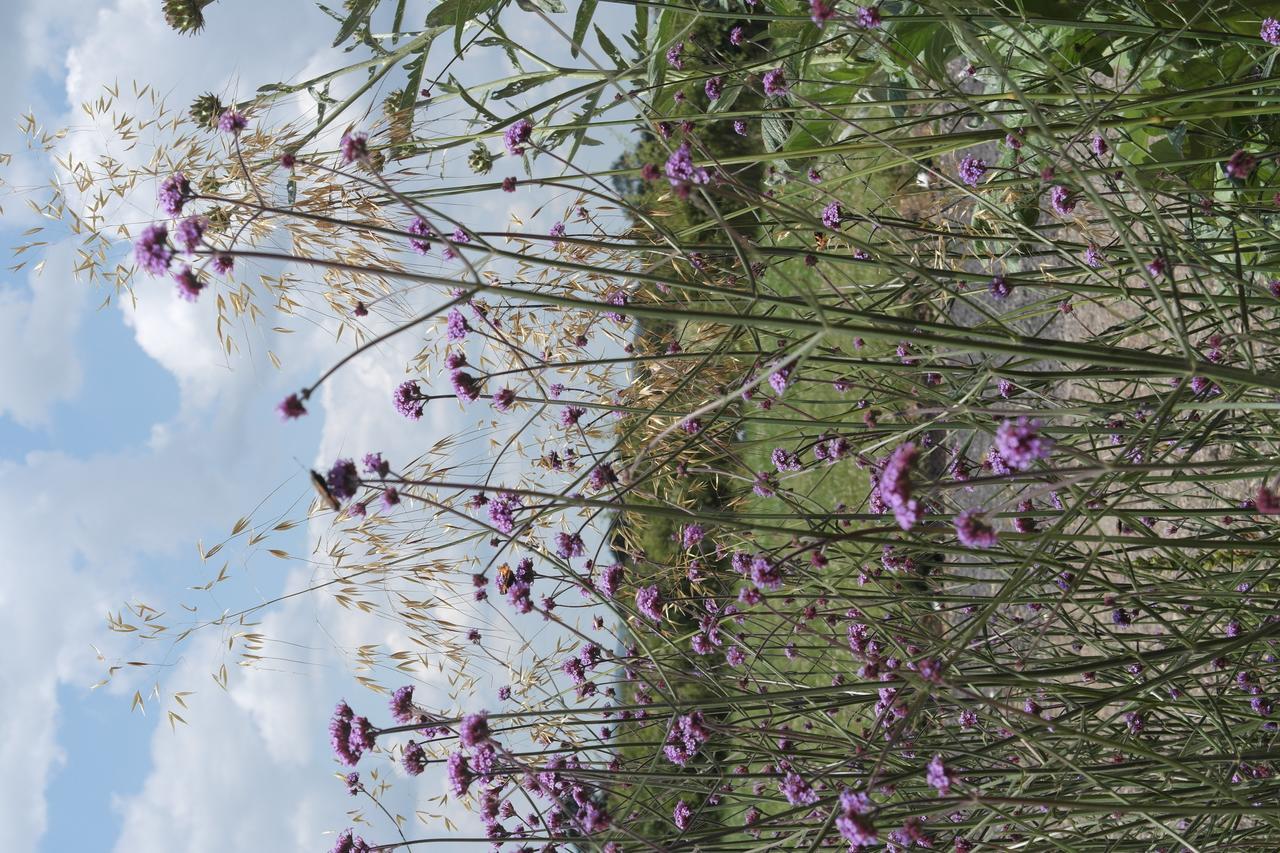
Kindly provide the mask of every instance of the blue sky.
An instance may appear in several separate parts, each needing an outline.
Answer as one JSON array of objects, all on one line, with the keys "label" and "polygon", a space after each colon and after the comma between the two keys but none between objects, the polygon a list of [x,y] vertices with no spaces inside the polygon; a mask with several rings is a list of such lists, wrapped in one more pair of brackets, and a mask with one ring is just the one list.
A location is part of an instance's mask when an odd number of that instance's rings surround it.
[{"label": "blue sky", "polygon": [[[167,656],[150,647],[146,659],[163,661],[162,669],[125,669],[103,689],[88,689],[105,674],[93,646],[114,661],[138,656],[136,641],[109,634],[104,617],[132,600],[167,610],[163,621],[179,626],[187,617],[177,604],[198,602],[205,613],[255,604],[324,576],[324,555],[309,556],[325,529],[315,520],[249,548],[240,537],[223,551],[233,581],[204,594],[189,591],[216,572],[217,563],[202,564],[195,544],[220,542],[239,515],[303,517],[310,498],[306,468],[375,448],[402,459],[468,424],[460,411],[440,409],[416,425],[405,422],[389,406],[389,390],[403,379],[407,350],[387,350],[346,370],[313,401],[311,418],[283,426],[272,411],[276,400],[313,378],[335,355],[329,329],[314,328],[272,343],[285,368],[267,364],[264,330],[244,330],[254,346],[227,358],[213,332],[212,299],[193,306],[175,299],[168,282],[139,280],[135,294],[99,308],[107,291],[74,281],[70,245],[50,245],[43,273],[0,271],[0,542],[0,616],[12,637],[3,654],[6,695],[19,697],[13,712],[0,719],[0,773],[9,781],[0,804],[0,849],[60,853],[328,849],[351,804],[335,778],[324,726],[337,697],[376,713],[381,702],[355,685],[348,649],[362,641],[396,645],[399,635],[355,618],[321,596],[305,596],[266,611],[260,631],[298,643],[276,671],[236,671],[226,692],[208,677],[224,657],[216,628]],[[182,39],[163,27],[157,0],[10,0],[0,38],[1,110],[14,117],[31,108],[49,126],[72,125],[65,146],[85,157],[98,151],[100,139],[73,107],[111,82],[152,81],[176,108],[206,89],[241,96],[261,83],[307,76],[343,58],[325,51],[334,24],[309,3],[224,0],[211,8],[209,29],[199,40]],[[15,247],[38,218],[25,209],[21,192],[49,179],[48,156],[27,150],[9,122],[0,124],[0,150],[16,154],[4,178],[0,242]],[[130,709],[129,697],[159,682],[163,690],[192,689],[186,727],[173,732],[163,718],[173,701],[149,702],[146,715]],[[536,207],[553,200],[530,194],[473,214],[490,224],[514,212],[529,222]],[[135,225],[154,215],[153,187],[142,187],[118,211]],[[492,678],[472,696],[453,697],[442,680],[420,684],[443,705],[484,700]],[[437,778],[418,789],[417,805],[444,790]],[[269,546],[294,555],[284,562],[266,553]],[[611,157],[609,146],[590,152],[597,160]]]}]

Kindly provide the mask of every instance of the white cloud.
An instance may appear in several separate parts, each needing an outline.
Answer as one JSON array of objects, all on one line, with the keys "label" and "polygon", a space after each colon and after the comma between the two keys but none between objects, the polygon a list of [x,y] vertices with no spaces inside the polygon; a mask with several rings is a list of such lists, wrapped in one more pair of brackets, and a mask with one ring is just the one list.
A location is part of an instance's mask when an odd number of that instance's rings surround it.
[{"label": "white cloud", "polygon": [[0,416],[9,415],[21,424],[33,426],[48,424],[51,406],[59,401],[70,399],[81,386],[81,371],[76,341],[88,295],[84,286],[74,281],[71,274],[73,256],[70,244],[49,247],[43,271],[33,270],[26,275],[30,296],[11,289],[0,290]]}]

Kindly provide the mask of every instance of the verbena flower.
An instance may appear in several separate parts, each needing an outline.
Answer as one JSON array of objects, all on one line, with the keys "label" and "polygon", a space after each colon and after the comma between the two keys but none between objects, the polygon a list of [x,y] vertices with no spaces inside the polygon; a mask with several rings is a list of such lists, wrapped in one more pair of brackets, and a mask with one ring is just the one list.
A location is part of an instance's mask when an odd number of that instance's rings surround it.
[{"label": "verbena flower", "polygon": [[410,238],[408,242],[412,250],[418,254],[425,255],[430,251],[430,242],[428,238],[432,236],[432,232],[427,222],[420,217],[415,217],[406,228],[407,232],[415,236]]},{"label": "verbena flower", "polygon": [[532,136],[533,124],[529,119],[520,119],[508,127],[504,133],[504,143],[508,153],[515,157],[523,154],[524,146]]},{"label": "verbena flower", "polygon": [[1004,461],[1012,468],[1020,471],[1029,469],[1037,460],[1047,459],[1052,451],[1053,440],[1040,434],[1041,421],[1025,417],[1004,420],[997,430],[995,445]]},{"label": "verbena flower", "polygon": [[147,226],[134,243],[134,257],[139,266],[152,275],[159,276],[166,273],[174,257],[174,253],[168,242],[168,230],[165,225],[157,223]]},{"label": "verbena flower", "polygon": [[421,775],[427,765],[427,756],[422,746],[411,739],[405,745],[402,751],[402,766],[408,775],[413,776]]},{"label": "verbena flower", "polygon": [[832,202],[825,206],[822,212],[821,218],[823,225],[830,229],[838,229],[843,217],[842,209],[838,202]]},{"label": "verbena flower", "polygon": [[910,530],[919,520],[922,514],[922,509],[918,501],[912,497],[912,486],[911,477],[918,455],[918,450],[915,444],[909,442],[901,445],[891,454],[878,480],[878,492],[887,507],[892,510],[899,525],[904,530]]},{"label": "verbena flower", "polygon": [[684,42],[678,42],[666,50],[665,57],[669,65],[678,70],[683,70],[684,66],[683,59]]},{"label": "verbena flower", "polygon": [[859,7],[855,15],[855,20],[858,26],[864,29],[873,29],[881,26],[881,18],[878,7],[873,6],[871,7]]},{"label": "verbena flower", "polygon": [[205,285],[189,265],[183,265],[178,271],[173,274],[173,278],[176,283],[179,296],[188,301],[196,301]]},{"label": "verbena flower", "polygon": [[706,184],[710,178],[705,168],[694,165],[692,155],[691,147],[688,142],[684,142],[676,148],[669,157],[665,165],[665,172],[672,186],[678,186],[682,184]]},{"label": "verbena flower", "polygon": [[824,26],[827,21],[834,17],[835,13],[834,5],[826,3],[825,0],[810,0],[810,12],[811,20],[820,28]]},{"label": "verbena flower", "polygon": [[992,278],[989,287],[989,291],[994,298],[1001,299],[1007,298],[1011,294],[1012,288],[1005,277],[1002,275],[997,275]]},{"label": "verbena flower", "polygon": [[[745,39],[743,26],[736,26],[732,28],[729,37],[730,43],[734,46],[740,46]],[[1277,27],[1278,31],[1280,31],[1280,26]]]},{"label": "verbena flower", "polygon": [[717,100],[723,95],[723,77],[715,76],[708,79],[704,85],[704,91],[708,100],[713,101]]},{"label": "verbena flower", "polygon": [[237,135],[247,127],[247,119],[233,108],[225,111],[218,120],[218,127],[222,132]]},{"label": "verbena flower", "polygon": [[662,606],[661,594],[657,585],[651,585],[637,589],[635,596],[636,607],[643,615],[655,622],[662,622],[662,616],[661,610]]},{"label": "verbena flower", "polygon": [[463,752],[452,752],[446,760],[446,772],[452,793],[457,797],[465,796],[475,778],[469,767],[468,759]]},{"label": "verbena flower", "polygon": [[941,754],[935,754],[926,769],[926,780],[928,784],[936,789],[939,795],[946,795],[954,781],[954,777],[944,764]]},{"label": "verbena flower", "polygon": [[691,823],[693,814],[689,805],[683,800],[679,800],[673,810],[673,821],[676,827],[682,831],[686,830]]},{"label": "verbena flower", "polygon": [[1235,152],[1224,165],[1224,170],[1228,177],[1242,181],[1247,179],[1257,167],[1258,160],[1255,156],[1241,148]]},{"label": "verbena flower", "polygon": [[447,339],[452,342],[464,341],[471,328],[465,316],[456,308],[452,308],[448,313],[446,327]]},{"label": "verbena flower", "polygon": [[393,402],[397,411],[403,416],[411,420],[417,420],[421,418],[427,399],[421,392],[417,382],[413,380],[409,380],[398,385],[393,396]]},{"label": "verbena flower", "polygon": [[1274,18],[1268,17],[1262,21],[1260,29],[1260,36],[1262,40],[1272,45],[1280,45],[1280,21]]},{"label": "verbena flower", "polygon": [[478,400],[481,394],[479,381],[472,375],[463,371],[455,371],[450,375],[451,386],[459,400],[469,403]]},{"label": "verbena flower", "polygon": [[303,403],[298,394],[289,394],[282,402],[277,405],[277,410],[283,420],[295,419],[308,413]]},{"label": "verbena flower", "polygon": [[406,724],[413,722],[414,713],[413,696],[414,689],[412,685],[405,685],[394,691],[390,701],[390,708],[393,719],[399,723]]},{"label": "verbena flower", "polygon": [[464,715],[458,729],[459,742],[465,747],[474,748],[489,742],[491,734],[488,724],[488,711],[482,711],[472,714]]},{"label": "verbena flower", "polygon": [[326,479],[326,484],[331,494],[340,501],[348,500],[354,497],[360,486],[359,476],[354,462],[349,459],[338,459],[329,470]]},{"label": "verbena flower", "polygon": [[1054,185],[1050,192],[1050,203],[1053,210],[1058,214],[1062,216],[1067,216],[1073,211],[1076,205],[1076,201],[1074,195],[1067,187],[1060,185]]},{"label": "verbena flower", "polygon": [[984,521],[984,513],[977,509],[968,509],[956,516],[954,524],[958,540],[966,547],[978,549],[988,549],[994,547],[997,543],[997,532]]},{"label": "verbena flower", "polygon": [[161,208],[168,216],[173,217],[181,216],[184,205],[192,196],[190,183],[183,173],[178,172],[163,181],[157,195]]},{"label": "verbena flower", "polygon": [[789,88],[783,68],[776,68],[764,73],[762,80],[763,88],[766,95],[771,96],[780,96],[786,94]]},{"label": "verbena flower", "polygon": [[340,141],[339,150],[342,163],[349,164],[366,160],[369,155],[367,144],[368,138],[366,134],[358,132],[348,132],[343,135]]},{"label": "verbena flower", "polygon": [[966,154],[961,161],[957,170],[957,175],[963,183],[969,186],[976,187],[987,171],[987,163],[983,160]]},{"label": "verbena flower", "polygon": [[1085,263],[1092,268],[1098,268],[1102,266],[1104,259],[1102,252],[1096,245],[1091,244],[1086,249],[1084,256]]}]

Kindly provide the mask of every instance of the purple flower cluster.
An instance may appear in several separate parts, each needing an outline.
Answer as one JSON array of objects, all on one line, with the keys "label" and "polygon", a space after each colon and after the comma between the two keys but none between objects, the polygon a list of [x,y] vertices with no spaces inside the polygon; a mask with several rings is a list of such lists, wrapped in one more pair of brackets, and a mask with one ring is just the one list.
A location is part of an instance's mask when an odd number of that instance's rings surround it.
[{"label": "purple flower cluster", "polygon": [[184,173],[178,172],[163,181],[157,194],[157,198],[161,208],[167,216],[180,217],[185,203],[193,197],[190,184]]},{"label": "purple flower cluster", "polygon": [[918,457],[918,450],[915,444],[908,442],[895,449],[886,463],[877,483],[880,497],[888,509],[892,510],[899,525],[904,530],[910,530],[920,520],[922,509],[918,500],[912,497],[912,488],[911,475]]},{"label": "purple flower cluster", "polygon": [[954,524],[957,536],[961,544],[967,547],[977,549],[987,549],[995,547],[997,543],[997,532],[985,522],[983,511],[976,509],[967,509],[955,517]]},{"label": "purple flower cluster", "polygon": [[825,206],[822,212],[821,218],[823,225],[830,229],[835,230],[839,229],[843,216],[842,209],[838,202],[832,202]]},{"label": "purple flower cluster", "polygon": [[523,153],[525,144],[530,140],[533,128],[532,122],[528,119],[520,119],[508,127],[504,133],[504,143],[509,155],[518,156]]},{"label": "purple flower cluster", "polygon": [[156,224],[148,225],[134,243],[134,257],[139,266],[152,275],[159,276],[166,273],[174,257],[174,253],[168,242],[168,229],[164,224]]},{"label": "purple flower cluster", "polygon": [[424,256],[430,251],[430,244],[429,239],[432,235],[432,230],[426,221],[420,217],[415,217],[406,228],[407,233],[414,235],[408,242],[413,251]]},{"label": "purple flower cluster", "polygon": [[699,711],[694,711],[689,714],[676,718],[667,735],[663,753],[672,763],[683,766],[698,753],[701,748],[710,738],[710,732],[705,726],[703,714]]},{"label": "purple flower cluster", "polygon": [[661,594],[657,584],[638,588],[635,594],[635,604],[640,613],[655,622],[662,622],[662,616],[661,610],[663,605]]},{"label": "purple flower cluster", "polygon": [[976,187],[987,171],[987,165],[984,160],[967,155],[960,161],[957,173],[962,182],[969,186]]},{"label": "purple flower cluster", "polygon": [[1036,461],[1048,458],[1053,448],[1054,440],[1040,434],[1041,421],[1023,416],[1016,419],[1006,419],[997,429],[995,447],[1004,461],[1010,468],[1021,471],[1028,470]]},{"label": "purple flower cluster", "polygon": [[348,164],[365,161],[369,155],[367,143],[368,139],[366,134],[357,132],[348,132],[341,137],[339,148],[342,164]]},{"label": "purple flower cluster", "polygon": [[841,835],[849,844],[851,850],[874,845],[878,839],[878,835],[871,821],[866,815],[871,809],[870,800],[864,792],[854,792],[845,788],[839,795],[839,808],[834,823]]},{"label": "purple flower cluster", "polygon": [[946,795],[954,781],[954,776],[944,764],[941,754],[935,754],[926,769],[926,780],[928,784],[936,789],[939,795]]},{"label": "purple flower cluster", "polygon": [[414,717],[413,693],[414,689],[412,685],[405,685],[394,691],[390,701],[390,708],[393,719],[402,724],[408,724],[412,722]]},{"label": "purple flower cluster", "polygon": [[1061,216],[1066,216],[1074,211],[1076,204],[1076,200],[1074,195],[1067,187],[1060,185],[1056,185],[1051,188],[1050,195],[1050,204],[1055,213]]},{"label": "purple flower cluster", "polygon": [[1280,21],[1274,18],[1268,17],[1262,21],[1259,34],[1261,39],[1267,43],[1276,46],[1280,46]]},{"label": "purple flower cluster", "polygon": [[762,78],[762,83],[765,94],[769,96],[778,97],[787,93],[789,89],[783,68],[775,68],[765,73]]},{"label": "purple flower cluster", "polygon": [[706,184],[710,178],[705,168],[694,165],[691,148],[689,142],[682,142],[669,157],[665,165],[665,172],[670,182],[674,187],[686,184]]},{"label": "purple flower cluster", "polygon": [[360,481],[356,466],[351,459],[338,459],[329,470],[326,479],[326,484],[330,493],[340,501],[345,501],[354,497],[360,487]]},{"label": "purple flower cluster", "polygon": [[396,410],[403,416],[411,420],[419,420],[422,416],[424,407],[429,398],[422,393],[416,381],[410,380],[399,385],[394,393],[393,400]]}]

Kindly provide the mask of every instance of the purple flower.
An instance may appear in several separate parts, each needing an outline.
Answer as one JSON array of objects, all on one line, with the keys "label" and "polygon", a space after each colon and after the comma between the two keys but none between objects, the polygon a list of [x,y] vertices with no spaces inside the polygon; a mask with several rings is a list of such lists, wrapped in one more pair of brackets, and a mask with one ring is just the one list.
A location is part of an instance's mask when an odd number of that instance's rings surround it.
[{"label": "purple flower", "polygon": [[277,410],[283,420],[295,419],[306,414],[306,410],[298,394],[290,394],[277,406]]},{"label": "purple flower", "polygon": [[425,220],[420,217],[415,217],[407,227],[407,233],[414,235],[408,242],[414,252],[424,255],[430,251],[430,243],[428,238],[432,235],[431,229]]},{"label": "purple flower", "polygon": [[490,500],[487,505],[487,513],[493,526],[503,533],[511,534],[515,526],[514,511],[521,506],[518,496],[503,492],[499,494],[494,500]]},{"label": "purple flower", "polygon": [[878,837],[873,825],[865,816],[871,809],[871,802],[864,792],[855,792],[843,788],[838,799],[840,809],[835,820],[836,828],[849,844],[851,849],[875,844]]},{"label": "purple flower", "polygon": [[1074,210],[1076,203],[1074,196],[1067,187],[1060,185],[1054,185],[1050,192],[1050,203],[1053,210],[1058,214],[1062,216],[1067,216]]},{"label": "purple flower", "polygon": [[810,0],[810,8],[811,20],[821,29],[826,22],[835,16],[835,8],[822,0]]},{"label": "purple flower", "polygon": [[446,762],[447,774],[450,783],[450,787],[455,796],[460,797],[465,796],[474,778],[474,774],[470,770],[466,756],[461,752],[454,752],[449,755]]},{"label": "purple flower", "polygon": [[662,622],[661,608],[662,604],[660,592],[657,585],[651,585],[637,589],[635,596],[636,607],[643,615],[656,622]]},{"label": "purple flower", "polygon": [[780,447],[773,450],[771,457],[772,461],[779,472],[793,471],[797,471],[801,469],[801,462],[799,456],[795,452],[789,451]]},{"label": "purple flower", "polygon": [[939,795],[946,795],[954,781],[954,777],[943,762],[941,754],[935,754],[926,769],[926,780],[928,784],[936,789]]},{"label": "purple flower", "polygon": [[961,544],[969,548],[984,549],[995,547],[997,540],[997,532],[984,521],[984,515],[981,510],[969,509],[956,516],[954,523],[957,536]]},{"label": "purple flower", "polygon": [[958,177],[967,185],[976,187],[987,170],[987,165],[984,160],[967,155],[961,160],[957,170]]},{"label": "purple flower", "polygon": [[702,541],[705,535],[704,527],[698,524],[691,524],[684,527],[682,534],[682,543],[685,548],[689,548],[697,544]]},{"label": "purple flower", "polygon": [[176,217],[181,216],[183,207],[188,200],[192,198],[190,183],[183,173],[178,172],[163,181],[157,194],[157,198],[163,211],[170,217]]},{"label": "purple flower", "polygon": [[507,128],[504,134],[504,141],[506,148],[511,156],[520,156],[524,150],[523,145],[529,141],[533,128],[532,122],[528,119],[520,119]]},{"label": "purple flower", "polygon": [[514,404],[516,399],[516,394],[514,390],[510,388],[504,387],[494,394],[492,399],[494,408],[498,411],[504,413],[510,411]]},{"label": "purple flower", "polygon": [[353,830],[347,828],[339,836],[335,845],[332,849],[332,853],[368,853],[370,848],[366,842],[361,838],[357,836],[353,836]]},{"label": "purple flower", "polygon": [[234,266],[234,257],[224,254],[218,254],[213,257],[212,266],[215,272],[222,275],[226,275],[230,273]]},{"label": "purple flower", "polygon": [[387,487],[382,491],[381,501],[384,509],[390,509],[400,503],[400,498],[397,489],[393,487]]},{"label": "purple flower", "polygon": [[763,75],[762,82],[765,94],[769,96],[780,96],[786,94],[788,90],[788,85],[783,68],[776,68],[767,72]]},{"label": "purple flower", "polygon": [[1162,256],[1157,256],[1146,264],[1146,269],[1152,278],[1161,278],[1167,273],[1167,262]]},{"label": "purple flower", "polygon": [[559,531],[556,535],[556,554],[562,559],[569,559],[573,557],[582,557],[585,553],[585,545],[580,535],[576,533],[572,534]]},{"label": "purple flower", "polygon": [[1268,17],[1262,21],[1260,29],[1260,38],[1269,44],[1274,45],[1280,45],[1280,22],[1274,18]]},{"label": "purple flower", "polygon": [[1041,424],[1039,420],[1021,417],[1003,421],[997,431],[995,445],[1006,464],[1015,470],[1026,471],[1038,460],[1047,459],[1052,451],[1053,440],[1039,434]]},{"label": "purple flower", "polygon": [[339,149],[342,163],[349,164],[367,159],[368,155],[367,140],[367,134],[357,132],[344,134],[341,139]]},{"label": "purple flower", "polygon": [[779,789],[789,803],[794,806],[811,805],[817,802],[818,794],[807,781],[797,773],[789,771],[779,783]]},{"label": "purple flower", "polygon": [[488,711],[481,711],[474,714],[465,715],[459,726],[458,735],[460,743],[466,748],[474,748],[486,743],[491,739],[491,733],[487,723]]},{"label": "purple flower", "polygon": [[751,578],[756,587],[762,590],[772,591],[781,587],[783,583],[783,576],[780,568],[762,553],[756,555],[751,562]]},{"label": "purple flower", "polygon": [[335,707],[329,726],[331,745],[336,755],[341,761],[349,766],[353,766],[359,761],[360,753],[352,749],[353,721],[354,715],[351,709],[344,701],[340,701]]},{"label": "purple flower", "polygon": [[904,530],[910,530],[920,519],[922,512],[919,502],[912,497],[912,488],[911,475],[919,452],[913,443],[903,443],[891,454],[880,476],[878,487],[879,494],[887,507],[892,509],[899,526]]},{"label": "purple flower", "polygon": [[360,790],[360,780],[358,772],[353,771],[345,776],[345,783],[350,796],[356,796]]},{"label": "purple flower", "polygon": [[390,707],[393,718],[398,722],[404,724],[412,723],[414,714],[413,697],[413,685],[405,685],[394,691],[390,703]]},{"label": "purple flower", "polygon": [[200,216],[192,216],[180,221],[175,230],[175,239],[184,249],[188,253],[193,253],[200,244],[208,224],[207,220]]},{"label": "purple flower", "polygon": [[502,190],[508,193],[512,193],[516,190],[517,180],[513,176],[503,177],[502,184]]},{"label": "purple flower", "polygon": [[1096,245],[1091,244],[1087,248],[1084,254],[1084,260],[1087,265],[1092,268],[1098,268],[1102,266],[1104,258],[1102,253]]},{"label": "purple flower", "polygon": [[747,124],[744,120],[738,119],[733,122],[733,128],[735,133],[740,136],[747,136],[748,131],[747,128]]},{"label": "purple flower", "polygon": [[823,225],[830,229],[838,229],[843,217],[841,207],[838,202],[831,202],[823,209],[821,217]]},{"label": "purple flower", "polygon": [[581,407],[573,405],[569,405],[561,409],[559,419],[562,426],[569,427],[578,424],[581,417],[585,414],[585,410]]},{"label": "purple flower", "polygon": [[1224,170],[1228,177],[1242,181],[1247,179],[1255,169],[1258,161],[1255,156],[1240,148],[1231,156],[1224,166]]},{"label": "purple flower", "polygon": [[135,259],[139,266],[152,275],[159,276],[167,272],[174,255],[173,251],[168,243],[168,230],[165,225],[157,223],[146,227],[134,243]]},{"label": "purple flower", "polygon": [[625,570],[621,563],[616,563],[604,569],[599,581],[598,587],[602,595],[611,600],[621,587]]},{"label": "purple flower", "polygon": [[1260,514],[1267,515],[1280,515],[1280,498],[1264,484],[1259,487],[1254,499],[1255,507]]},{"label": "purple flower", "polygon": [[618,478],[613,466],[606,461],[593,468],[589,476],[588,481],[589,488],[594,491],[599,491],[617,482]]},{"label": "purple flower", "polygon": [[680,800],[673,809],[673,820],[676,827],[682,831],[686,830],[690,824],[692,819],[692,811],[690,807],[684,800]]},{"label": "purple flower", "polygon": [[993,277],[989,286],[989,291],[994,298],[1001,299],[1006,299],[1010,294],[1012,289],[1006,278],[1002,275],[997,275]]},{"label": "purple flower", "polygon": [[427,765],[427,756],[422,746],[413,740],[409,740],[404,747],[402,753],[402,765],[407,774],[411,776],[421,775]]},{"label": "purple flower", "polygon": [[1107,143],[1101,135],[1095,134],[1092,138],[1089,145],[1090,149],[1096,156],[1100,157],[1107,153],[1108,149]]},{"label": "purple flower", "polygon": [[723,93],[723,79],[717,75],[708,79],[704,86],[705,93],[709,101],[714,101],[719,99]]},{"label": "purple flower", "polygon": [[247,119],[233,108],[225,111],[219,119],[218,126],[222,132],[237,135],[247,127]]},{"label": "purple flower", "polygon": [[670,155],[665,165],[665,172],[670,182],[674,186],[691,183],[696,184],[707,184],[709,177],[706,169],[694,165],[689,142],[684,142]]},{"label": "purple flower", "polygon": [[398,386],[392,398],[396,409],[402,416],[415,421],[421,418],[425,404],[428,398],[422,394],[416,381],[410,380]]},{"label": "purple flower", "polygon": [[451,308],[447,316],[447,339],[452,342],[463,341],[471,330],[468,322],[464,315],[456,308]]},{"label": "purple flower", "polygon": [[331,494],[340,501],[348,500],[354,497],[360,486],[359,476],[354,462],[349,459],[338,459],[329,470],[326,479],[326,483]]},{"label": "purple flower", "polygon": [[205,285],[188,265],[184,265],[172,276],[177,285],[178,295],[188,301],[196,301]]},{"label": "purple flower", "polygon": [[389,473],[390,469],[389,463],[385,461],[380,453],[367,453],[362,460],[362,464],[366,472],[377,475],[384,480]]},{"label": "purple flower", "polygon": [[878,28],[881,24],[881,18],[878,7],[873,6],[871,7],[859,7],[855,17],[856,22],[859,27],[866,29],[871,29]]},{"label": "purple flower", "polygon": [[[744,40],[744,31],[742,26],[736,26],[732,28],[729,37],[730,43],[734,46],[740,46]],[[1277,31],[1280,32],[1280,25],[1277,25]]]},{"label": "purple flower", "polygon": [[470,374],[463,371],[454,371],[450,377],[452,387],[457,397],[464,402],[470,403],[479,399],[481,393],[479,381]]},{"label": "purple flower", "polygon": [[672,67],[678,70],[683,70],[683,59],[682,55],[685,46],[683,42],[678,42],[668,49],[665,54],[668,64]]}]

